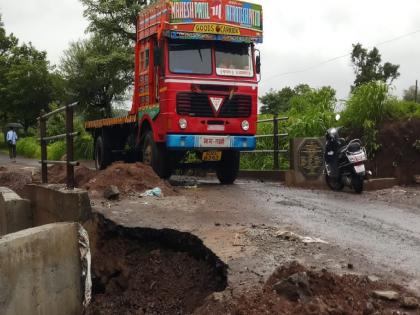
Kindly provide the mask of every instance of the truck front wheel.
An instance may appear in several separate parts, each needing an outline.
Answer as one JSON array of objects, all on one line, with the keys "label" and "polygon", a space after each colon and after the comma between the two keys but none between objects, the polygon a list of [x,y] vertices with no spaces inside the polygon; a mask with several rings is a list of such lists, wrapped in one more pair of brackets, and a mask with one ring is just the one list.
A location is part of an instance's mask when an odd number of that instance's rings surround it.
[{"label": "truck front wheel", "polygon": [[111,162],[111,155],[109,151],[105,148],[105,144],[103,138],[100,136],[98,136],[95,143],[95,166],[97,170],[102,170],[106,168]]},{"label": "truck front wheel", "polygon": [[152,167],[156,174],[160,177],[166,179],[170,177],[172,172],[166,150],[166,148],[161,144],[156,143],[153,138],[153,134],[150,130],[145,136],[142,148],[142,153],[143,163]]},{"label": "truck front wheel", "polygon": [[222,156],[222,160],[220,161],[216,171],[217,176],[221,184],[226,184],[228,185],[233,184],[237,177],[239,172],[240,160],[240,152],[236,151],[225,151]]}]

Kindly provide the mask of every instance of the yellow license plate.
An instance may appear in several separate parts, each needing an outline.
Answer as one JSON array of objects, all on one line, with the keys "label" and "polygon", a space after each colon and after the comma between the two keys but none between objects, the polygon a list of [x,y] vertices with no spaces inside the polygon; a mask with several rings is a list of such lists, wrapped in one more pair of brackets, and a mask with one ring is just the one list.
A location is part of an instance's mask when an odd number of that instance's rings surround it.
[{"label": "yellow license plate", "polygon": [[204,152],[202,158],[203,161],[220,161],[222,157],[222,152],[220,151],[211,151],[207,152]]}]

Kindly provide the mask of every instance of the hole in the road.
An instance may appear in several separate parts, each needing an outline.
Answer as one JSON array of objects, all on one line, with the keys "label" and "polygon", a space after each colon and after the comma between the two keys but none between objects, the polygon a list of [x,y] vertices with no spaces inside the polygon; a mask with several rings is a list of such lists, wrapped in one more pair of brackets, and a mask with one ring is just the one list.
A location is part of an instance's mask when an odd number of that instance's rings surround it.
[{"label": "hole in the road", "polygon": [[94,228],[89,228],[90,232],[92,252],[92,268],[93,296],[91,304],[86,314],[189,314],[204,303],[205,298],[214,292],[223,291],[227,285],[227,266],[194,235],[173,230],[158,230],[142,228],[136,228],[130,229],[119,226],[97,214],[95,218]]}]

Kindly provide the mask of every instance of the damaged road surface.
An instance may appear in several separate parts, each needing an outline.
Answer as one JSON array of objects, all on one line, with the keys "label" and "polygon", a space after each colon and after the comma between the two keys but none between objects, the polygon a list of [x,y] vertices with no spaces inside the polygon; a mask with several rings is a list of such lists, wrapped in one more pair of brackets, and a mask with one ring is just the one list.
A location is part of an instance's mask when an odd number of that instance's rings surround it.
[{"label": "damaged road surface", "polygon": [[[391,281],[420,293],[420,191],[414,188],[405,191],[404,196],[398,197],[398,189],[359,195],[345,192],[315,191],[285,188],[279,184],[242,181],[232,186],[222,186],[211,180],[201,180],[196,187],[189,185],[188,189],[179,188],[180,195],[157,198],[150,197],[144,198],[133,197],[113,202],[95,201],[94,209],[117,224],[127,227],[147,227],[157,229],[169,228],[194,234],[203,240],[205,245],[229,265],[229,286],[234,294],[248,290],[253,284],[258,283],[262,286],[276,268],[295,260],[313,270],[326,270],[338,273],[354,273]],[[291,232],[300,238],[283,237]],[[299,240],[308,238],[316,241],[306,242]]]}]

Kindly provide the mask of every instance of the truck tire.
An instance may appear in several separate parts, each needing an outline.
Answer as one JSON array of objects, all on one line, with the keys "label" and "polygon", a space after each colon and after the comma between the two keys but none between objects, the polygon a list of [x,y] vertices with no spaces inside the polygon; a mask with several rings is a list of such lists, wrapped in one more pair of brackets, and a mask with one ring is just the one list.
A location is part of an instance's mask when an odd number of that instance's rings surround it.
[{"label": "truck tire", "polygon": [[97,170],[102,170],[106,168],[112,161],[111,156],[111,152],[105,148],[105,144],[103,138],[100,136],[98,136],[95,142],[95,166]]},{"label": "truck tire", "polygon": [[221,184],[230,185],[234,183],[238,176],[240,163],[240,152],[236,151],[224,151],[222,157],[221,161],[220,161],[216,171],[217,176]]},{"label": "truck tire", "polygon": [[171,176],[172,172],[170,165],[170,161],[167,154],[166,149],[164,145],[156,143],[153,138],[153,133],[150,131],[148,131],[144,139],[142,150],[142,157],[143,163],[152,167],[154,171],[160,178],[167,179]]}]

